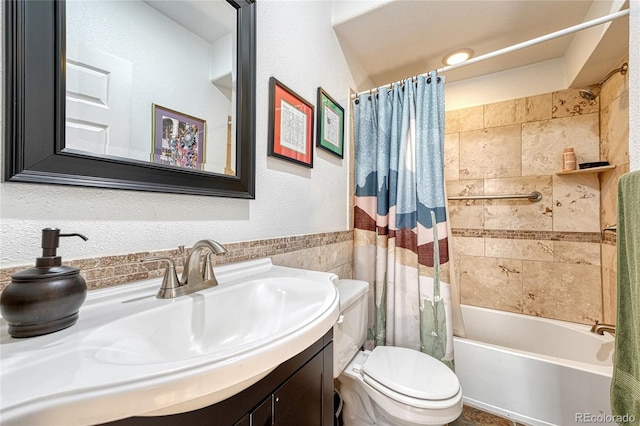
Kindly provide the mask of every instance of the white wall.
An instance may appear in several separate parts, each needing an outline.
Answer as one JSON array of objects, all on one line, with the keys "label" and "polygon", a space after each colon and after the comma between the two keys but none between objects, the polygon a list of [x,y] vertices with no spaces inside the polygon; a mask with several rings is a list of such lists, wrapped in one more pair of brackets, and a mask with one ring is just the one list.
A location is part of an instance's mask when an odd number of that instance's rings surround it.
[{"label": "white wall", "polygon": [[[189,246],[201,238],[212,238],[224,243],[282,236],[348,230],[348,162],[318,150],[314,150],[314,169],[309,169],[274,158],[267,158],[268,80],[272,75],[315,105],[317,87],[321,86],[345,107],[348,97],[348,89],[355,86],[344,57],[331,26],[331,1],[265,1],[257,3],[257,69],[256,176],[256,200],[246,200],[60,186],[12,183],[0,183],[0,234],[1,248],[0,267],[28,264],[40,253],[40,236],[42,227],[57,227],[66,232],[79,232],[89,237],[89,241],[83,242],[75,238],[63,240],[59,252],[65,260],[172,248],[182,244]],[[349,140],[345,140],[345,158],[349,157]]]}]

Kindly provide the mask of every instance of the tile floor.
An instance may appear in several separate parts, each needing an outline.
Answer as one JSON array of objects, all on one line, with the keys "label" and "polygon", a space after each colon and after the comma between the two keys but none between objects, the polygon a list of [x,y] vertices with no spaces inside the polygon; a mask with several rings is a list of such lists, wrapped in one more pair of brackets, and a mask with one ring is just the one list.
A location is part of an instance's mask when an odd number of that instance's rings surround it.
[{"label": "tile floor", "polygon": [[465,405],[463,408],[463,412],[461,416],[452,423],[448,426],[527,426],[521,423],[494,415],[490,413]]}]

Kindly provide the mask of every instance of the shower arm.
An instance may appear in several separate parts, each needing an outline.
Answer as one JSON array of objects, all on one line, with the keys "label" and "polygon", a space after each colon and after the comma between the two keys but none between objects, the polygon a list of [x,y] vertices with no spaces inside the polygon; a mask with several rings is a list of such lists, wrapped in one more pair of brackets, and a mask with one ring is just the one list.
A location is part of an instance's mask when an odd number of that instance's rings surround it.
[{"label": "shower arm", "polygon": [[619,72],[623,75],[627,74],[628,67],[628,63],[624,63],[620,68],[613,70],[606,75],[598,84],[598,86],[602,86],[609,78],[618,72]]}]

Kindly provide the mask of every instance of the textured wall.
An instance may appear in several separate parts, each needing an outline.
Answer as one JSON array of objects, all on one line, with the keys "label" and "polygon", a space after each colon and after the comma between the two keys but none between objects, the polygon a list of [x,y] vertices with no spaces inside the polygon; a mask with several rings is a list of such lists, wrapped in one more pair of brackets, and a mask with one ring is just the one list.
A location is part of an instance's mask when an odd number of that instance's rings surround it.
[{"label": "textured wall", "polygon": [[[348,162],[319,151],[314,152],[314,169],[309,169],[267,156],[268,102],[268,80],[272,75],[315,105],[316,87],[321,86],[341,104],[346,105],[349,87],[353,86],[352,77],[331,26],[331,2],[319,1],[266,1],[257,3],[257,64],[256,181],[256,199],[252,201],[220,198],[72,187],[9,183],[0,183],[0,239],[2,243],[0,267],[29,264],[40,252],[40,229],[47,227],[57,227],[66,232],[81,232],[90,238],[86,243],[76,239],[64,240],[59,252],[66,260],[176,248],[180,244],[189,246],[201,238],[212,238],[225,243],[284,236],[348,230]],[[345,139],[346,159],[350,139]]]},{"label": "textured wall", "polygon": [[574,147],[579,162],[599,161],[599,106],[597,101],[588,102],[579,97],[576,89],[561,91],[447,112],[445,151],[446,162],[445,167],[448,195],[517,194],[539,191],[543,200],[534,203],[524,200],[451,201],[449,205],[454,238],[454,251],[463,303],[557,319],[586,323],[602,319],[602,291],[600,273],[600,192],[597,174],[557,175],[562,169],[563,148]]}]

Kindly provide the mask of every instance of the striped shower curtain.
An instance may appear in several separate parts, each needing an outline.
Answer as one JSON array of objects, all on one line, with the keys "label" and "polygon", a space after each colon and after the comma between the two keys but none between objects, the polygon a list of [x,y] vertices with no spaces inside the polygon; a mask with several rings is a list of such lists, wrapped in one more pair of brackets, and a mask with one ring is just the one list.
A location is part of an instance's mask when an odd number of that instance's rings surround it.
[{"label": "striped shower curtain", "polygon": [[459,314],[453,312],[450,281],[449,243],[444,182],[444,77],[432,72],[429,77],[421,76],[394,84],[392,88],[380,88],[377,95],[361,94],[354,102],[355,158],[355,181],[354,278],[368,281],[371,287],[369,314],[369,346],[382,345],[401,346],[420,350],[442,361],[453,369],[453,316],[462,320]]}]

